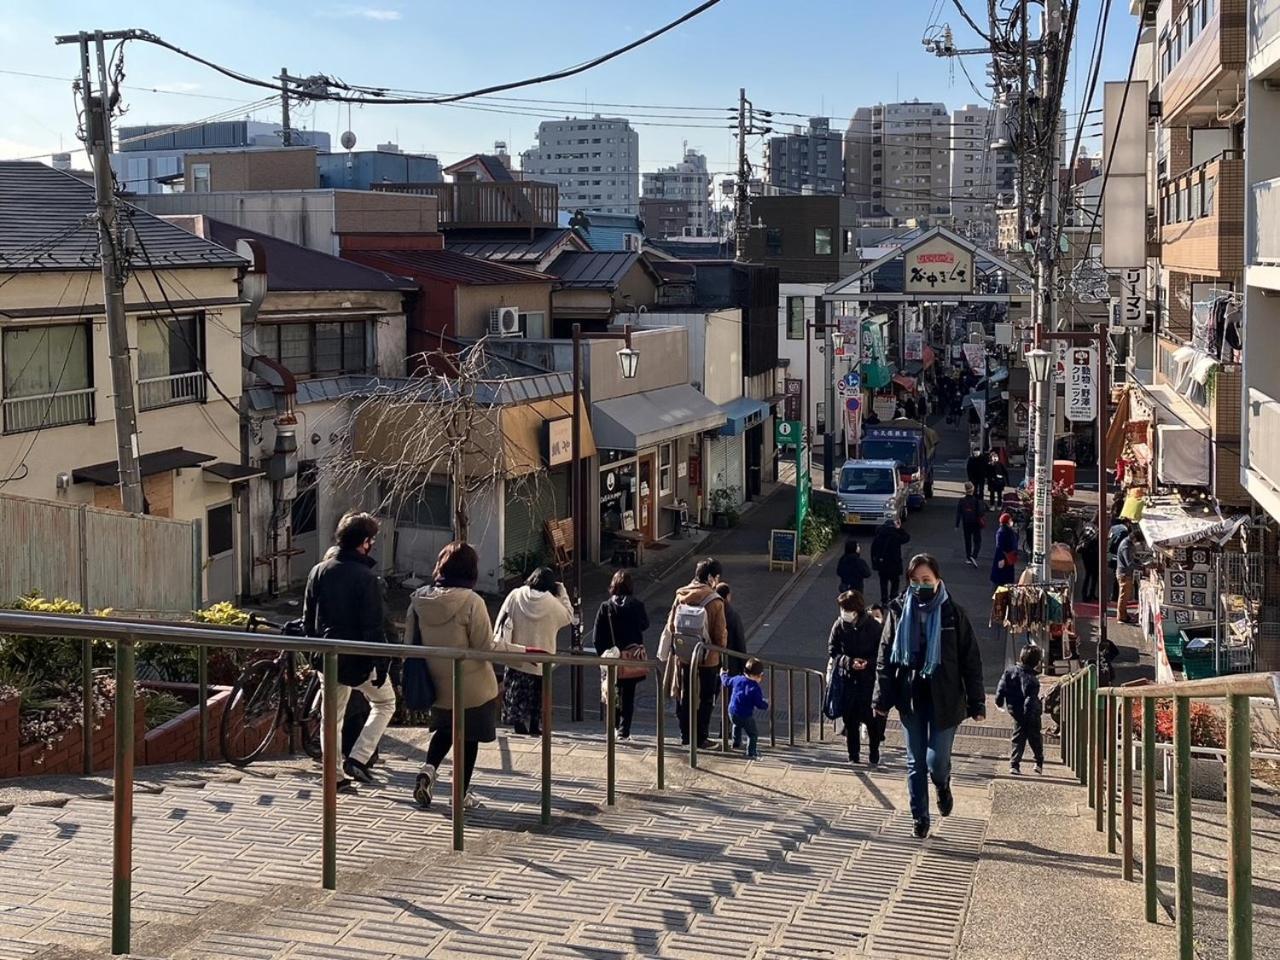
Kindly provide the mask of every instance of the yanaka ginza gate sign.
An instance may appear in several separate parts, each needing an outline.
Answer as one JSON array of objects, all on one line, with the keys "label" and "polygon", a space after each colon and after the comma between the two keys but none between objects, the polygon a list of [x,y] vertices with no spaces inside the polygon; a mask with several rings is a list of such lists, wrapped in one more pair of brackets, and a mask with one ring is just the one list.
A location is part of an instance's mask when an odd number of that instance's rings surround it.
[{"label": "yanaka ginza gate sign", "polygon": [[973,255],[970,250],[944,236],[935,236],[903,252],[904,272],[903,289],[905,293],[967,294],[973,291]]}]

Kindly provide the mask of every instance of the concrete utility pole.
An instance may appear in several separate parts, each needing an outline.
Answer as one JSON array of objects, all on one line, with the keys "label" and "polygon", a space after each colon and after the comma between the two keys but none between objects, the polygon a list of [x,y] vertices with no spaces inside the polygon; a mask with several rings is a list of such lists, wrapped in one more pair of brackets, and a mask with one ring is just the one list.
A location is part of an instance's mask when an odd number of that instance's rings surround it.
[{"label": "concrete utility pole", "polygon": [[288,147],[292,145],[290,116],[289,93],[289,85],[291,78],[286,67],[281,69],[280,79],[281,83],[282,146]]},{"label": "concrete utility pole", "polygon": [[750,168],[747,156],[746,137],[749,124],[747,116],[748,102],[745,96],[745,88],[740,88],[737,122],[738,155],[737,178],[735,185],[734,223],[735,227],[735,259],[740,262],[746,259],[745,249],[749,227],[750,208],[749,185]]},{"label": "concrete utility pole", "polygon": [[[79,83],[83,114],[83,139],[93,167],[105,309],[113,392],[119,482],[123,507],[127,512],[144,513],[144,499],[138,459],[138,444],[134,378],[127,334],[124,292],[128,268],[125,238],[119,227],[113,174],[110,162],[111,143],[111,111],[117,98],[114,92],[108,92],[104,41],[122,39],[126,34],[97,32],[55,38],[58,44],[79,43],[82,75]],[[91,84],[90,40],[96,48],[98,86],[96,95]]]}]

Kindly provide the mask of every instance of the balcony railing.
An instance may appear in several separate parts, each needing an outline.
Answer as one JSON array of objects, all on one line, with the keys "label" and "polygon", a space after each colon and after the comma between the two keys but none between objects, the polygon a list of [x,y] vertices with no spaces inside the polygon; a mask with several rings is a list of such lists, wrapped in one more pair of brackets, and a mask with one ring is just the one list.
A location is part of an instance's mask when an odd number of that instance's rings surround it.
[{"label": "balcony railing", "polygon": [[160,377],[139,380],[139,405],[141,410],[149,410],[187,403],[202,402],[206,399],[206,385],[203,370]]},{"label": "balcony railing", "polygon": [[1236,87],[1243,74],[1246,51],[1246,0],[1189,0],[1163,37],[1158,53],[1162,82],[1163,116],[1166,123],[1173,124],[1189,119],[1192,112],[1202,113],[1207,118],[1227,111],[1239,100]]},{"label": "balcony railing", "polygon": [[7,398],[3,400],[3,433],[10,434],[78,423],[91,423],[94,418],[95,388],[91,388],[18,398]]},{"label": "balcony railing", "polygon": [[1240,151],[1227,150],[1216,157],[1184,172],[1162,184],[1160,190],[1160,208],[1162,256],[1166,266],[1181,271],[1214,275],[1237,272],[1243,264],[1243,192],[1244,162]]},{"label": "balcony railing", "polygon": [[467,227],[486,228],[516,226],[533,227],[553,227],[558,225],[559,203],[557,184],[526,181],[507,182],[420,183],[416,182],[375,184],[373,189],[384,192],[394,192],[437,197],[440,227]]},{"label": "balcony railing", "polygon": [[1280,489],[1280,401],[1256,389],[1250,388],[1248,392],[1248,404],[1245,411],[1248,422],[1248,462],[1246,468],[1262,475],[1273,485]]}]

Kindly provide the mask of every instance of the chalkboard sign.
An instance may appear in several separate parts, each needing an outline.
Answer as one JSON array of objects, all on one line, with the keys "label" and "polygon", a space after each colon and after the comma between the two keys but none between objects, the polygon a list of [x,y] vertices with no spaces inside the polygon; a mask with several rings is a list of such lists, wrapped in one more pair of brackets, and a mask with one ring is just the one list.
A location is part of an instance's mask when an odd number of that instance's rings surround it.
[{"label": "chalkboard sign", "polygon": [[797,534],[796,530],[774,529],[770,532],[769,555],[769,563],[771,571],[776,565],[785,568],[794,570],[797,559]]}]

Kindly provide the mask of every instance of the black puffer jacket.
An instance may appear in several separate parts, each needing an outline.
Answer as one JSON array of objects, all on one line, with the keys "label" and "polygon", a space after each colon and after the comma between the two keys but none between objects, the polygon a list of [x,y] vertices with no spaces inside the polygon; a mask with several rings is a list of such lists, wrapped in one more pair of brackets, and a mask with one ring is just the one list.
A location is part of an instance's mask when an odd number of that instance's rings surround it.
[{"label": "black puffer jacket", "polygon": [[[342,550],[328,555],[310,571],[304,594],[303,609],[304,628],[308,636],[376,643],[388,642],[384,627],[386,620],[382,580],[373,572],[375,561],[355,551]],[[359,655],[341,655],[339,659],[338,680],[345,685],[357,686],[366,681],[371,673],[376,671],[379,685],[385,677],[390,658],[376,658]]]},{"label": "black puffer jacket", "polygon": [[650,625],[648,615],[643,602],[632,596],[614,597],[602,602],[595,621],[594,642],[596,652],[599,656],[615,645],[622,651],[633,645],[644,643],[643,635]]},{"label": "black puffer jacket", "polygon": [[[728,649],[745,655],[747,651],[744,625],[741,617],[732,603],[725,603],[725,609]],[[744,673],[745,659],[741,657],[726,657],[722,659],[724,668],[732,677]]]},{"label": "black puffer jacket", "polygon": [[847,675],[851,699],[847,705],[857,708],[860,714],[870,710],[876,675],[876,661],[880,639],[881,625],[868,613],[864,612],[851,624],[838,617],[832,627],[829,638],[829,658],[844,657],[866,660],[867,666],[862,670],[851,670]]},{"label": "black puffer jacket", "polygon": [[[985,694],[980,650],[971,624],[963,609],[948,597],[942,607],[941,638],[941,662],[927,682],[936,724],[942,728],[957,726],[965,719],[985,715]],[[911,686],[915,677],[912,668],[890,662],[898,623],[901,618],[903,600],[899,598],[891,602],[882,632],[877,663],[874,705],[876,710],[885,713],[895,707],[908,716],[912,710]]]}]

